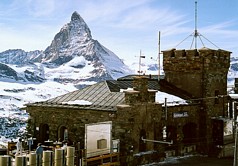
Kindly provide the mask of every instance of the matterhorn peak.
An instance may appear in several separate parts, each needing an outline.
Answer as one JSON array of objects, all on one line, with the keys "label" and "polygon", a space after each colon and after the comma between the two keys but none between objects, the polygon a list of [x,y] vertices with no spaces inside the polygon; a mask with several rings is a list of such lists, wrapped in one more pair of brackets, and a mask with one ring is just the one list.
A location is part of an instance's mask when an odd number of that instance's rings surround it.
[{"label": "matterhorn peak", "polygon": [[[89,28],[86,23],[80,15],[76,12],[76,11],[72,14],[70,23],[68,23],[61,28],[60,32],[55,35],[54,39],[49,47],[48,46],[44,52],[45,53],[45,57],[44,61],[48,62],[49,60],[58,64],[61,64],[66,61],[64,59],[63,62],[61,58],[67,56],[65,55],[72,56],[72,54],[66,53],[64,52],[68,50],[72,50],[69,48],[75,48],[79,45],[83,45],[92,40],[91,32]],[[71,61],[71,58],[66,59]]]},{"label": "matterhorn peak", "polygon": [[77,11],[73,12],[73,13],[71,17],[71,21],[79,20],[80,21],[84,22],[83,18],[79,15]]},{"label": "matterhorn peak", "polygon": [[78,34],[82,35],[83,34],[90,38],[92,38],[90,30],[86,23],[80,15],[75,11],[75,13],[74,11],[71,17],[71,22],[67,25],[68,29],[73,30],[71,31],[79,32],[79,31],[81,32]]}]

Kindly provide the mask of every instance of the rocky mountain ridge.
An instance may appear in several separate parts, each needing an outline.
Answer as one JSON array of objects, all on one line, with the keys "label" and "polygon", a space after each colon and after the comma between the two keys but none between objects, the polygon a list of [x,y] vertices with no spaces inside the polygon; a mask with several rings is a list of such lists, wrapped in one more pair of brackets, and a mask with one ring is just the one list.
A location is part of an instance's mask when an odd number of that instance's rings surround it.
[{"label": "rocky mountain ridge", "polygon": [[49,99],[75,90],[94,83],[104,80],[115,79],[132,73],[128,66],[126,66],[120,58],[111,51],[105,47],[98,41],[93,39],[89,28],[81,16],[76,12],[74,12],[69,23],[65,24],[55,36],[50,45],[44,50],[38,50],[27,52],[21,49],[10,49],[0,53],[0,120],[2,123],[0,126],[0,142],[7,142],[8,140],[26,136],[26,125],[28,116],[21,108],[27,103],[35,102]]},{"label": "rocky mountain ridge", "polygon": [[[126,66],[120,58],[111,51],[92,38],[90,29],[89,28],[81,16],[76,12],[74,12],[71,17],[71,21],[62,27],[60,31],[55,36],[50,45],[43,51],[36,50],[34,51],[26,52],[20,49],[8,50],[0,53],[0,62],[1,64],[0,69],[4,69],[5,72],[2,72],[0,76],[0,80],[7,78],[13,81],[21,81],[25,82],[29,81],[36,82],[41,82],[48,79],[47,75],[54,75],[50,69],[54,70],[55,77],[51,79],[62,82],[70,80],[78,84],[81,81],[85,81],[92,80],[97,82],[102,80],[111,79],[115,79],[124,75],[131,74],[132,70],[130,70],[128,66]],[[79,76],[72,79],[67,78],[64,74],[55,74],[56,69],[69,64],[70,64],[71,72],[78,72]],[[83,78],[80,74],[80,70],[84,69],[87,68],[88,75]],[[20,73],[18,72],[24,67],[26,70]],[[24,77],[17,77],[17,75],[24,75]],[[80,57],[81,61],[77,62]],[[40,63],[40,68],[33,66],[39,66]],[[35,74],[37,73],[41,73],[41,75]],[[46,70],[49,73],[45,73]],[[57,70],[61,73],[62,71]],[[31,76],[29,79],[29,74]],[[34,75],[36,78],[34,79]],[[29,68],[32,70],[27,69]]]}]

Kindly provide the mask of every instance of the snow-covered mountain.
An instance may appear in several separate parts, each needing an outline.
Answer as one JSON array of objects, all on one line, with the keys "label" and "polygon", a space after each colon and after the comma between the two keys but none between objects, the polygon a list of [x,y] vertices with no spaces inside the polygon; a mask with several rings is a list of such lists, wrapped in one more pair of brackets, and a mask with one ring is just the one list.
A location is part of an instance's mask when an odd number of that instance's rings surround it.
[{"label": "snow-covered mountain", "polygon": [[[9,64],[22,65],[26,65],[33,62],[37,62],[37,57],[43,52],[38,50],[27,52],[23,51],[25,50],[19,49],[10,49],[6,51],[0,53],[0,62],[2,63]],[[40,60],[39,61],[40,63]]]},{"label": "snow-covered mountain", "polygon": [[[138,69],[138,63],[131,64],[130,69],[111,51],[103,46],[96,40],[92,38],[90,29],[85,22],[77,12],[74,12],[71,17],[71,21],[62,27],[59,33],[57,33],[49,46],[43,51],[38,50],[27,52],[20,49],[8,50],[0,53],[0,137],[0,141],[5,143],[12,138],[23,137],[25,133],[26,124],[28,115],[21,109],[27,103],[45,100],[61,95],[85,86],[90,85],[102,80],[113,79],[129,74],[137,73]],[[234,78],[238,76],[238,58],[231,58],[231,65],[228,77],[229,84],[234,82]],[[140,67],[142,72],[146,74],[158,74],[158,65],[150,63],[142,63]],[[163,71],[160,72],[162,75]]]},{"label": "snow-covered mountain", "polygon": [[14,81],[21,82],[25,82],[23,83],[31,82],[40,83],[44,81],[45,79],[43,75],[44,75],[44,69],[39,66],[35,64],[30,64],[26,66],[25,65],[21,66],[13,65],[8,64],[8,65],[1,63],[0,64],[0,81],[9,82],[16,82]]},{"label": "snow-covered mountain", "polygon": [[233,84],[235,78],[238,78],[238,57],[233,57],[229,60],[231,61],[230,64],[230,68],[228,74],[228,83],[231,82]]},{"label": "snow-covered mountain", "polygon": [[45,50],[41,51],[38,50],[27,52],[21,49],[10,49],[0,53],[0,119],[1,123],[0,128],[0,142],[12,138],[22,137],[25,133],[23,129],[26,127],[27,114],[20,109],[27,103],[45,100],[72,91],[90,84],[109,79],[115,79],[129,74],[133,74],[133,71],[126,66],[120,58],[111,51],[92,38],[91,31],[81,16],[77,12],[73,12],[70,22],[63,26],[59,32],[55,36],[51,43]]},{"label": "snow-covered mountain", "polygon": [[[41,82],[50,79],[61,82],[65,82],[73,81],[74,83],[91,80],[98,82],[99,81],[109,79],[114,79],[132,73],[128,66],[126,66],[120,58],[111,51],[92,38],[90,29],[89,28],[81,16],[76,12],[74,12],[71,17],[71,21],[62,27],[59,33],[56,34],[50,46],[49,46],[43,51],[37,51],[26,52],[20,49],[8,50],[0,53],[0,63],[5,64],[4,68],[8,68],[8,72],[1,73],[0,79],[5,78],[11,79],[17,81],[26,81]],[[69,72],[79,73],[73,77],[69,78]],[[9,75],[10,70],[16,70],[14,75]],[[25,78],[21,76],[23,71],[25,74]],[[64,70],[66,65],[69,69]],[[23,66],[26,70],[22,71]],[[36,66],[35,63],[41,64]],[[17,72],[21,69],[21,73]],[[41,75],[35,74],[37,73],[41,73]],[[36,75],[36,79],[32,78]],[[14,65],[14,68],[9,65]],[[17,77],[20,73],[20,77]],[[27,78],[28,75],[31,78]],[[30,70],[28,70],[29,66]]]}]

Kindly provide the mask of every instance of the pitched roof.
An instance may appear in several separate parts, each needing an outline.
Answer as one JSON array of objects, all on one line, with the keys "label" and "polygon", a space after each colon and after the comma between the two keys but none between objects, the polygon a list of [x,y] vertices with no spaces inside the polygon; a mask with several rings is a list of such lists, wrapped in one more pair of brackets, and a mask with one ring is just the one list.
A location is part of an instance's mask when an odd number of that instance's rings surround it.
[{"label": "pitched roof", "polygon": [[[128,76],[119,78],[118,80],[109,80],[94,84],[83,89],[74,91],[48,100],[46,101],[26,104],[26,106],[35,106],[56,107],[73,108],[101,110],[110,111],[115,111],[117,105],[124,103],[125,94],[120,91],[123,89],[133,88],[133,80],[135,75],[130,75]],[[176,87],[171,85],[167,82],[161,77],[158,82],[158,77],[154,75],[150,75],[148,81],[148,88],[150,89],[162,91],[183,98],[187,99],[192,96],[188,93],[183,91]],[[84,101],[82,102],[71,102],[73,101]]]},{"label": "pitched roof", "polygon": [[[115,106],[119,104],[122,104],[124,100],[124,93],[116,92],[111,92],[106,81],[104,81],[87,87],[83,89],[74,91],[48,100],[43,102],[39,102],[35,103],[27,104],[27,106],[39,106],[58,107],[69,107],[74,108],[89,109],[110,110],[115,110]],[[87,105],[71,104],[66,104],[70,101],[75,101],[77,100],[86,101],[91,103],[90,105],[86,104]]]}]

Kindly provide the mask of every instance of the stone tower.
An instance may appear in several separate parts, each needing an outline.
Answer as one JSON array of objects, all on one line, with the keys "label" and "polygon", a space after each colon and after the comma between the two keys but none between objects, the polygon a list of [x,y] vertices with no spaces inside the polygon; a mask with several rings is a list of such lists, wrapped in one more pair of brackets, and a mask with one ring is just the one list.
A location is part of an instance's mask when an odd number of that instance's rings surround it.
[{"label": "stone tower", "polygon": [[211,127],[212,129],[211,118],[214,117],[227,116],[226,100],[227,90],[227,75],[230,65],[230,56],[231,52],[223,50],[214,50],[206,48],[201,49],[185,50],[178,50],[174,49],[165,51],[163,51],[163,64],[165,76],[165,80],[170,83],[183,90],[186,91],[192,95],[194,99],[190,101],[198,102],[197,101],[201,102],[200,117],[199,133],[200,137],[205,139],[200,142],[207,142],[211,141],[212,134]]}]

